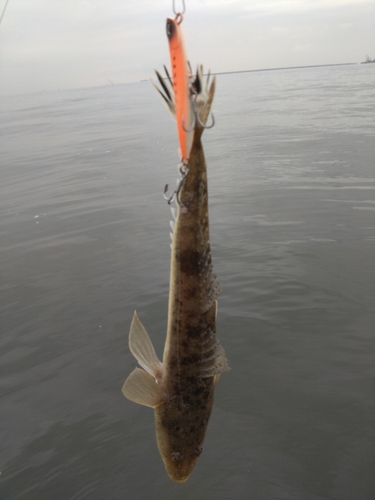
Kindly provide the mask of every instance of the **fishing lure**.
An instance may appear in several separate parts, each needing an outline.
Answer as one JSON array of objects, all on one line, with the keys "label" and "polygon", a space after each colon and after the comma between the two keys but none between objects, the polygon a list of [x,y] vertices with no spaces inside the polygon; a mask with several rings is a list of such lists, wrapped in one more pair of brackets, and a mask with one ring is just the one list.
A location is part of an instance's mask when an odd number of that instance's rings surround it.
[{"label": "fishing lure", "polygon": [[188,165],[188,160],[192,142],[194,125],[193,120],[194,115],[193,108],[190,96],[190,88],[192,81],[192,76],[187,59],[183,32],[181,27],[181,23],[183,19],[183,13],[177,13],[175,18],[167,18],[166,29],[168,39],[172,76],[172,83],[174,94],[175,112],[179,141],[181,152],[181,160],[184,166]]},{"label": "fishing lure", "polygon": [[156,70],[156,74],[164,93],[152,82],[156,89],[164,100],[172,114],[176,118],[178,136],[181,155],[181,165],[179,165],[180,177],[178,181],[177,189],[169,196],[166,194],[168,190],[168,185],[165,186],[164,197],[170,205],[175,199],[181,207],[185,207],[180,201],[178,195],[185,178],[189,171],[189,158],[194,136],[194,131],[197,126],[203,128],[212,128],[214,124],[214,118],[212,114],[212,124],[208,126],[200,119],[197,107],[197,98],[201,95],[202,91],[201,84],[203,76],[203,71],[200,66],[194,79],[190,64],[187,58],[183,32],[181,25],[185,8],[184,0],[182,1],[183,7],[182,12],[176,12],[175,5],[173,1],[173,10],[175,14],[175,18],[167,18],[166,25],[166,31],[168,39],[172,78],[164,65],[166,75],[172,90],[172,94],[164,81],[164,79]]}]

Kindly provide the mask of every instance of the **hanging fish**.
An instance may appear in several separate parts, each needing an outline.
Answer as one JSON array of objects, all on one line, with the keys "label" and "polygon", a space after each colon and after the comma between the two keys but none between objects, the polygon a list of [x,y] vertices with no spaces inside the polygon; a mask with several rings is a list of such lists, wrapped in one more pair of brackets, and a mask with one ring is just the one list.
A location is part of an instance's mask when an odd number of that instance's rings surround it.
[{"label": "hanging fish", "polygon": [[[123,385],[123,394],[131,401],[154,408],[157,444],[167,471],[172,480],[182,483],[188,479],[201,452],[213,404],[214,388],[221,374],[230,369],[224,351],[216,336],[217,299],[221,290],[212,266],[209,233],[207,179],[206,166],[201,137],[210,112],[215,90],[215,78],[210,82],[209,75],[203,86],[203,69],[199,66],[194,80],[186,70],[184,51],[172,45],[171,56],[173,80],[166,71],[172,92],[158,73],[163,92],[159,91],[177,121],[182,155],[181,179],[173,198],[177,200],[177,214],[173,230],[167,336],[162,363],[158,358],[146,330],[135,313],[130,327],[129,348],[142,368],[135,368]],[[179,22],[167,18],[167,35],[171,46],[175,37],[182,40]],[[191,118],[191,132],[186,126]],[[187,91],[189,102],[184,99]],[[177,61],[174,69],[175,54]]]}]

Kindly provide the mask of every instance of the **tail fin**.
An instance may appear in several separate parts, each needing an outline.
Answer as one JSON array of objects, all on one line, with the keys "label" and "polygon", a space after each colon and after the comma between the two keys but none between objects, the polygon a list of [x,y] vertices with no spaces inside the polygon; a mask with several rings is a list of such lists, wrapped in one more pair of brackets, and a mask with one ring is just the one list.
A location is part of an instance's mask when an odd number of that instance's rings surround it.
[{"label": "tail fin", "polygon": [[210,83],[210,71],[208,72],[205,83],[203,80],[203,66],[199,65],[197,69],[196,76],[193,84],[195,87],[197,92],[196,101],[196,108],[200,123],[206,125],[211,109],[212,104],[215,92],[216,84],[216,77],[214,76]]},{"label": "tail fin", "polygon": [[[215,92],[216,84],[216,79],[215,75],[211,80],[211,75],[209,70],[204,83],[203,67],[202,65],[198,65],[195,77],[191,85],[196,94],[196,108],[200,122],[205,125],[208,119],[210,112]],[[164,66],[166,77],[163,78],[159,72],[155,71],[161,90],[152,79],[151,82],[162,98],[174,118],[176,117],[176,112],[175,108],[173,84],[172,79],[166,67]]]}]

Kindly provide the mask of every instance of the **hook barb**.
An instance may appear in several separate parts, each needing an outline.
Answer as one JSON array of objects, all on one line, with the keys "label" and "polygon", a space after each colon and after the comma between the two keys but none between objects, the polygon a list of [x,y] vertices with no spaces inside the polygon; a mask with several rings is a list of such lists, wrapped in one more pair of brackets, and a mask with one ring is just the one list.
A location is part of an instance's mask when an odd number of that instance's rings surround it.
[{"label": "hook barb", "polygon": [[212,121],[213,122],[209,125],[204,125],[199,118],[198,114],[197,116],[197,119],[199,124],[205,129],[212,129],[215,124],[215,119],[213,113],[211,113]]}]

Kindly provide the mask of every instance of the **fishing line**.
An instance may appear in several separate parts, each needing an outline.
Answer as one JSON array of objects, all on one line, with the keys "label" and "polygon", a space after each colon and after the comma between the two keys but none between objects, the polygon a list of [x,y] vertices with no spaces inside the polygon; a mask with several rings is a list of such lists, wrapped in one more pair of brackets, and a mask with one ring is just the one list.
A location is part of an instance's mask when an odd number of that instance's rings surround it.
[{"label": "fishing line", "polygon": [[5,7],[4,5],[3,11],[0,18],[0,25],[1,23],[5,13],[6,8],[8,4],[9,0],[6,0]]},{"label": "fishing line", "polygon": [[186,1],[182,0],[183,9],[181,13],[181,11],[176,11],[175,4],[175,0],[173,0],[173,11],[176,16],[181,15],[183,15],[184,14],[186,9],[185,8],[185,2]]}]

